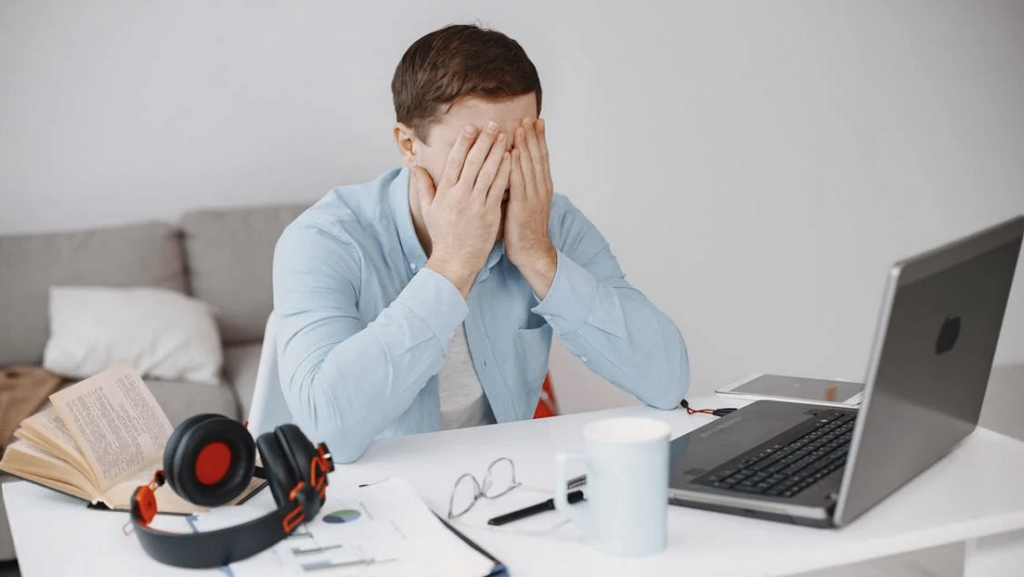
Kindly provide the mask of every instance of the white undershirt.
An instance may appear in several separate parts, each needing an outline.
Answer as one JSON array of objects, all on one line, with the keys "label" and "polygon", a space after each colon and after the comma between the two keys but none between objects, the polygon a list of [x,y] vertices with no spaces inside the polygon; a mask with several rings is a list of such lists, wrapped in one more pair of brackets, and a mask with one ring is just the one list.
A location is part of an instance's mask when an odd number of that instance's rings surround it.
[{"label": "white undershirt", "polygon": [[438,379],[441,413],[441,430],[469,427],[495,423],[494,418],[471,359],[464,325],[459,325],[449,345],[445,362],[438,375]]}]

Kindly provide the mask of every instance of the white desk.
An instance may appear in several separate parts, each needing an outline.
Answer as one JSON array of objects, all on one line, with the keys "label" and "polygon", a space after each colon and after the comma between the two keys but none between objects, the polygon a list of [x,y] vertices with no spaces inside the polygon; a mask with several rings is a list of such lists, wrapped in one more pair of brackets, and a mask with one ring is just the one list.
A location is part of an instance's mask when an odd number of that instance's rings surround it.
[{"label": "white desk", "polygon": [[[468,535],[504,561],[514,576],[551,575],[632,575],[759,576],[786,575],[842,565],[1024,529],[1024,443],[980,428],[954,452],[848,527],[840,530],[814,529],[670,506],[668,549],[657,555],[640,559],[615,559],[593,552],[577,537],[548,538],[500,533],[486,529],[463,528]],[[395,474],[409,479],[433,510],[445,514],[453,481],[464,471],[480,475],[496,456],[513,458],[520,482],[549,486],[553,484],[553,455],[557,450],[581,448],[583,424],[611,416],[647,416],[667,421],[677,436],[714,419],[710,417],[635,407],[393,439],[375,443],[357,464],[338,467],[330,480],[333,484],[369,482]],[[135,538],[121,533],[128,514],[87,511],[80,501],[27,483],[5,484],[4,494],[20,565],[25,577],[60,575],[181,575],[181,571],[158,564],[144,555]],[[693,399],[694,406],[736,406],[736,400]]]}]

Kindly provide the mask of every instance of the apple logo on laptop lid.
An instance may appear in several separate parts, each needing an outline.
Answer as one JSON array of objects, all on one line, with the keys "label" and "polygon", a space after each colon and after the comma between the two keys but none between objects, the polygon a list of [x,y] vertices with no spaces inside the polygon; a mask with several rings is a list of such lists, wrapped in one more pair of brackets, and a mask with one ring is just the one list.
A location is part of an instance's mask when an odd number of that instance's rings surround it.
[{"label": "apple logo on laptop lid", "polygon": [[935,347],[935,351],[937,355],[941,355],[951,350],[955,345],[959,336],[961,327],[961,320],[959,316],[951,317],[947,315],[943,323],[939,332]]}]

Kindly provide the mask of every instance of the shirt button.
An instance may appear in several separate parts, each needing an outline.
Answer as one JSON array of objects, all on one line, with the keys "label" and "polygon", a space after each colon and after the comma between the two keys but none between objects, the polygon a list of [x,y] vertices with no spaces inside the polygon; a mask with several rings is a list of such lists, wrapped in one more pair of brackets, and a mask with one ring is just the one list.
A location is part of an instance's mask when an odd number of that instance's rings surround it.
[{"label": "shirt button", "polygon": [[585,363],[589,361],[588,360],[586,357],[580,357],[580,360]]},{"label": "shirt button", "polygon": [[552,320],[551,319],[551,315],[543,315],[543,318],[548,321]]},{"label": "shirt button", "polygon": [[411,270],[416,270],[417,267],[415,263],[410,263],[409,265]]}]

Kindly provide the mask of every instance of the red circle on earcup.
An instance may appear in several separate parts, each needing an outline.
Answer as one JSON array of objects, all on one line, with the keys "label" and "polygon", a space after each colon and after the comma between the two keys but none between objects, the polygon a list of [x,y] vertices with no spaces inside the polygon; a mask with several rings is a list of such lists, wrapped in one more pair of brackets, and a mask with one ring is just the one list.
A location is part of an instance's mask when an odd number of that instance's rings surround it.
[{"label": "red circle on earcup", "polygon": [[195,468],[196,479],[203,485],[213,485],[221,481],[229,471],[232,460],[231,449],[222,441],[213,441],[202,448],[197,457]]}]

